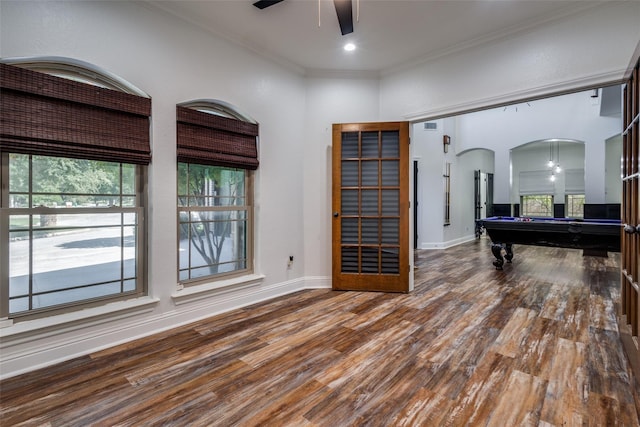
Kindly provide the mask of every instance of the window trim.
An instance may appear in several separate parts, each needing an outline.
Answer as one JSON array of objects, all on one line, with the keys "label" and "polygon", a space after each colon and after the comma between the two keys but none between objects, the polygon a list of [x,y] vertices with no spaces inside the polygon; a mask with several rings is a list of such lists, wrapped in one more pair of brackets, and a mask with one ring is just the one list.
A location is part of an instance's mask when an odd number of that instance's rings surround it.
[{"label": "window trim", "polygon": [[210,280],[202,283],[191,283],[187,286],[179,284],[178,289],[171,296],[175,304],[179,305],[209,298],[214,295],[218,295],[241,289],[252,288],[257,288],[261,286],[266,276],[261,274],[252,273],[239,276],[231,277],[226,277],[222,279],[213,281]]},{"label": "window trim", "polygon": [[26,69],[64,78],[75,81],[114,90],[141,97],[150,98],[149,95],[134,85],[122,78],[101,68],[90,63],[72,58],[56,56],[46,56],[42,57],[19,57],[3,58],[0,63],[19,66]]},{"label": "window trim", "polygon": [[151,313],[160,301],[160,298],[145,295],[137,298],[129,298],[125,300],[112,302],[98,305],[81,310],[77,310],[60,313],[30,317],[26,319],[0,319],[0,338],[6,340],[26,334],[37,332],[53,331],[61,327],[67,332],[85,329],[89,327],[110,323],[116,320],[129,318],[145,313]]},{"label": "window trim", "polygon": [[202,112],[221,116],[247,122],[253,124],[258,124],[255,120],[245,113],[240,111],[234,106],[221,100],[211,99],[199,99],[178,104],[178,106],[193,109]]}]

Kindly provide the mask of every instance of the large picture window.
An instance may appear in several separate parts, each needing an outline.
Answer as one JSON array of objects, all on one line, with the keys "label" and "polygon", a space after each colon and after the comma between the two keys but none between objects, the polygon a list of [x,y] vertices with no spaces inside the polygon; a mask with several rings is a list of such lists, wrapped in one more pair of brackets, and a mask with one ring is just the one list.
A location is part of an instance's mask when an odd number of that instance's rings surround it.
[{"label": "large picture window", "polygon": [[197,100],[177,106],[177,150],[178,170],[177,195],[179,240],[178,247],[178,281],[184,284],[192,284],[219,278],[245,275],[253,272],[252,231],[252,171],[258,168],[258,125],[226,104],[208,100]]},{"label": "large picture window", "polygon": [[179,280],[183,282],[209,276],[243,272],[248,271],[250,255],[250,197],[248,172],[242,169],[184,163],[178,164],[179,245]]},{"label": "large picture window", "polygon": [[138,180],[140,176],[137,165],[100,161],[11,153],[2,153],[3,174],[8,180],[7,191],[2,200],[7,200],[7,208],[2,210],[2,222],[8,224],[7,238],[8,248],[8,305],[9,318],[85,302],[142,293],[142,282],[136,250],[139,246],[141,210]]},{"label": "large picture window", "polygon": [[49,315],[140,295],[145,293],[145,201],[146,165],[150,163],[149,124],[151,101],[136,88],[121,80],[114,87],[112,76],[90,65],[74,61],[58,64],[48,61],[39,65],[62,69],[65,78],[25,68],[40,68],[36,59],[25,65],[0,63],[0,178],[1,184],[0,203],[0,318],[13,319]]}]

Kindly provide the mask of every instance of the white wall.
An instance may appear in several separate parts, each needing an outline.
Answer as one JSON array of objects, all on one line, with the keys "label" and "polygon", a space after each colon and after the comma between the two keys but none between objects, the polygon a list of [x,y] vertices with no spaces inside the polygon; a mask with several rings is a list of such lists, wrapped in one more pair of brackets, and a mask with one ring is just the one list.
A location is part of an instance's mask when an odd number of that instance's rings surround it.
[{"label": "white wall", "polygon": [[[117,303],[111,304],[106,309],[128,309],[110,317],[100,316],[84,320],[87,310],[65,318],[67,322],[60,326],[43,328],[43,321],[25,321],[2,329],[2,356],[1,375],[6,376],[39,367],[245,304],[304,288],[304,229],[303,225],[306,83],[303,77],[163,13],[131,2],[3,2],[1,12],[0,53],[2,57],[43,56],[63,56],[92,63],[127,80],[150,95],[152,99],[152,160],[149,170],[149,297],[138,302],[144,309]],[[176,219],[175,107],[177,103],[198,98],[219,99],[234,105],[254,118],[260,125],[260,167],[256,174],[255,223],[255,244],[256,273],[265,276],[238,288],[214,289],[201,295],[207,298],[178,298],[176,247],[177,226]],[[289,254],[296,257],[291,269],[286,268]],[[63,321],[61,317],[46,322]]]},{"label": "white wall", "polygon": [[310,282],[312,279],[317,282],[330,284],[331,268],[331,246],[332,206],[331,189],[332,123],[345,123],[378,121],[378,78],[358,78],[336,75],[308,77],[306,83],[307,104],[306,115],[306,124],[302,143],[304,147],[303,167],[305,195],[304,200],[304,222],[305,274]]},{"label": "white wall", "polygon": [[[423,122],[412,125],[412,159],[418,162],[418,247],[422,249],[437,249],[449,247],[474,238],[474,171],[479,169],[486,173],[494,173],[493,152],[483,149],[476,149],[460,152],[460,138],[457,132],[457,121],[454,117],[430,121],[437,124],[437,130],[425,130]],[[446,163],[450,163],[450,225],[444,225],[445,182],[443,177]],[[446,133],[452,139],[447,154],[443,148],[443,137]]]},{"label": "white wall", "polygon": [[[520,172],[541,171],[545,173],[545,181],[551,176],[551,169],[546,166],[550,158],[549,142],[535,142],[522,147],[517,147],[511,151],[512,186],[510,203],[515,204],[520,203]],[[584,169],[585,165],[585,145],[578,141],[574,142],[565,142],[560,149],[560,156],[558,159],[558,150],[554,143],[551,150],[554,161],[559,163],[562,169],[561,173],[555,174],[556,180],[553,184],[554,191],[553,195],[555,204],[560,204],[564,203],[566,193],[565,190],[565,179],[567,170],[576,169]]]},{"label": "white wall", "polygon": [[457,241],[456,239],[464,241],[475,238],[475,200],[474,196],[475,190],[475,181],[474,171],[479,170],[484,173],[494,173],[495,169],[494,160],[494,152],[486,149],[473,149],[462,152],[458,156],[458,169],[459,181],[456,181],[453,197],[456,208],[456,222],[452,224],[451,231],[456,233],[451,236],[449,240]]},{"label": "white wall", "polygon": [[417,184],[418,192],[418,248],[444,248],[444,180],[443,176],[446,161],[452,163],[455,159],[455,149],[456,139],[455,135],[451,135],[451,144],[449,152],[445,154],[443,149],[444,119],[431,121],[437,125],[437,130],[425,130],[423,123],[413,124],[411,146],[412,159],[418,161],[418,180]]},{"label": "white wall", "polygon": [[622,80],[640,39],[640,2],[606,2],[601,6],[588,9],[576,16],[567,18],[560,16],[545,25],[497,38],[493,43],[475,46],[421,63],[388,72],[381,80],[380,99],[381,117],[387,120],[405,119],[414,120],[449,116],[453,114],[522,99],[549,95]]}]

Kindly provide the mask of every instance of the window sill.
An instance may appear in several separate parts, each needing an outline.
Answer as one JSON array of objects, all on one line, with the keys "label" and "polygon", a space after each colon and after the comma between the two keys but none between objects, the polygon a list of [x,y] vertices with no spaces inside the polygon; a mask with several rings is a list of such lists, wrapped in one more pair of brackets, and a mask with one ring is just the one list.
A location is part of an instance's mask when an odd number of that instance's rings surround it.
[{"label": "window sill", "polygon": [[129,300],[113,302],[100,306],[52,316],[18,322],[14,322],[10,319],[3,319],[0,323],[0,338],[5,339],[9,338],[13,339],[24,336],[26,340],[31,335],[38,334],[39,337],[67,332],[133,316],[152,311],[160,299],[147,296]]},{"label": "window sill", "polygon": [[252,274],[223,280],[220,280],[203,284],[184,287],[171,295],[176,305],[179,305],[207,298],[213,295],[260,285],[266,276],[259,274]]}]

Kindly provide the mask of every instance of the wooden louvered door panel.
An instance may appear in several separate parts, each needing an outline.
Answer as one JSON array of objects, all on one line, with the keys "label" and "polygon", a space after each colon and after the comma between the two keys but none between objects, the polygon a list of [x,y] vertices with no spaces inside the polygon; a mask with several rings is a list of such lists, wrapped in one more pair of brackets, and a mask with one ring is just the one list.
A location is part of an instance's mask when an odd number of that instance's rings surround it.
[{"label": "wooden louvered door panel", "polygon": [[639,341],[640,321],[640,169],[640,145],[639,141],[640,129],[640,105],[639,62],[636,66],[629,80],[623,89],[624,107],[623,120],[624,124],[623,141],[623,187],[622,220],[624,227],[621,238],[621,259],[622,263],[621,286],[621,301],[619,321],[620,334],[631,363],[636,379],[640,384],[640,345]]},{"label": "wooden louvered door panel", "polygon": [[409,122],[388,123],[333,124],[333,232],[332,288],[336,290],[349,290],[403,292],[409,292]]}]

